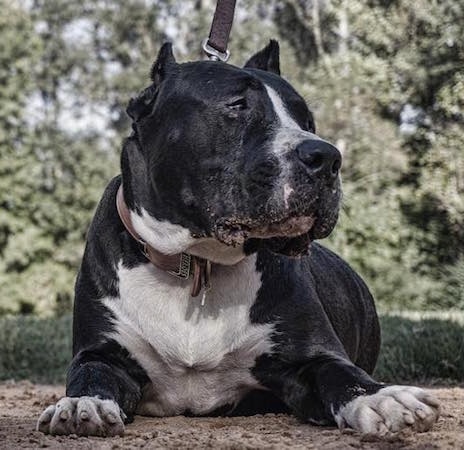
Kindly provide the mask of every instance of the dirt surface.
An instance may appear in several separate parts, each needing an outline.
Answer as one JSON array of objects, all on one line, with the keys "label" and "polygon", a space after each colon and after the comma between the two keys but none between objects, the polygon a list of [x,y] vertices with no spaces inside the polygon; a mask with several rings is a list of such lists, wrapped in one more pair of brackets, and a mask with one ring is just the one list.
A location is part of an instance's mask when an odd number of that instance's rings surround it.
[{"label": "dirt surface", "polygon": [[159,448],[184,449],[212,448],[217,449],[280,449],[400,449],[404,448],[425,449],[464,448],[464,388],[434,389],[435,393],[442,401],[442,416],[433,430],[426,433],[413,433],[408,431],[387,440],[373,440],[348,430],[342,433],[334,428],[316,427],[300,423],[290,416],[269,414],[262,416],[227,418],[188,418],[184,417],[162,418],[149,418],[137,416],[135,422],[127,426],[124,437],[110,438],[85,438],[72,435],[68,437],[51,437],[35,431],[35,424],[40,412],[48,405],[55,402],[64,394],[64,387],[35,385],[25,382],[0,384],[0,449],[34,448],[69,449],[133,449],[138,448],[155,449]]}]

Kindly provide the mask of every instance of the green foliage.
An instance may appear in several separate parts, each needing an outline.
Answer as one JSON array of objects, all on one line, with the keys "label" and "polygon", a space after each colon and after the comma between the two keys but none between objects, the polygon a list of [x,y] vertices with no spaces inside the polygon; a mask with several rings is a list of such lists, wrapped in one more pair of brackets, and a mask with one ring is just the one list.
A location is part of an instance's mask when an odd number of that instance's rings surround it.
[{"label": "green foliage", "polygon": [[36,55],[40,48],[40,41],[34,34],[30,17],[20,8],[9,7],[3,0],[0,4],[2,8],[2,14],[0,18],[0,31],[2,38],[0,42],[0,64],[2,68],[0,75],[0,98],[2,99],[0,111],[0,143],[2,147],[2,155],[7,144],[14,142],[16,137],[22,133],[19,126],[26,98],[31,86],[30,75],[31,66],[37,61]]},{"label": "green foliage", "polygon": [[[397,316],[385,316],[381,318],[382,331],[382,347],[375,374],[380,381],[391,383],[460,383],[464,381],[464,355],[462,351],[464,344],[464,327],[461,322],[439,319],[414,319]],[[71,317],[67,315],[61,317],[43,319],[30,316],[13,316],[0,318],[0,380],[16,379],[28,379],[34,382],[51,383],[64,382],[68,365],[71,359]]]},{"label": "green foliage", "polygon": [[71,319],[69,315],[56,318],[41,319],[31,316],[20,316],[4,317],[0,318],[0,380],[16,379],[28,379],[34,382],[53,383],[64,382],[68,365],[71,359]]},{"label": "green foliage", "polygon": [[460,382],[464,381],[464,356],[462,350],[464,343],[464,326],[460,323],[448,320],[433,319],[413,320],[398,316],[386,316],[381,319],[382,331],[382,348],[375,373],[378,380],[391,383],[427,383]]},{"label": "green foliage", "polygon": [[[3,23],[0,32],[7,37],[1,40],[5,47],[2,64],[11,71],[5,90],[16,97],[13,102],[18,108],[13,112],[8,105],[0,107],[0,130],[8,134],[8,139],[0,143],[0,312],[34,312],[50,315],[63,309],[63,304],[70,306],[75,275],[81,256],[85,234],[95,206],[107,181],[117,170],[117,154],[102,148],[95,136],[81,136],[77,139],[59,129],[57,120],[60,104],[56,102],[58,86],[63,83],[75,61],[74,55],[64,52],[64,41],[50,39],[46,31],[45,36],[34,32],[33,14],[29,15],[18,7],[4,5],[2,19]],[[68,21],[72,12],[68,7],[54,10],[43,7],[51,29],[56,31]],[[49,107],[42,117],[31,106],[32,93],[39,95]],[[50,64],[51,58],[59,53],[61,60]],[[8,125],[13,119],[15,127]]]},{"label": "green foliage", "polygon": [[[307,26],[307,36],[321,35],[321,43],[299,80],[320,124],[319,133],[337,143],[344,151],[344,207],[339,224],[329,241],[331,246],[346,258],[364,275],[382,309],[408,308],[439,309],[462,305],[462,285],[455,281],[456,268],[464,256],[464,154],[463,150],[464,128],[462,78],[464,7],[457,1],[411,3],[404,1],[370,2],[298,2],[286,0],[287,9],[282,13],[309,19],[298,24]],[[408,107],[417,114],[409,129],[397,127]],[[292,43],[299,55],[304,52],[306,43],[295,39]],[[335,45],[332,39],[335,31],[339,35]],[[317,14],[325,20],[314,21]],[[317,30],[317,23],[326,23]],[[287,36],[286,29],[281,29],[283,36]]]},{"label": "green foliage", "polygon": [[[375,1],[312,1],[286,0],[269,2],[245,0],[239,2],[231,41],[232,63],[241,64],[270,38],[278,36],[282,50],[282,73],[304,94],[315,114],[319,134],[337,144],[344,152],[343,174],[345,197],[340,223],[327,243],[350,262],[364,276],[383,310],[403,308],[434,309],[464,306],[462,274],[464,255],[464,78],[461,65],[464,58],[464,6],[457,0],[439,2]],[[106,182],[118,171],[120,144],[130,130],[125,110],[128,99],[148,83],[148,70],[163,39],[174,38],[174,50],[181,61],[200,57],[200,41],[207,33],[215,2],[120,0],[109,2],[39,0],[29,3],[0,0],[2,12],[0,19],[0,277],[0,314],[27,312],[52,315],[68,311],[87,226]],[[88,115],[104,124],[98,129],[76,124]],[[416,114],[407,130],[400,125],[408,108]]]}]

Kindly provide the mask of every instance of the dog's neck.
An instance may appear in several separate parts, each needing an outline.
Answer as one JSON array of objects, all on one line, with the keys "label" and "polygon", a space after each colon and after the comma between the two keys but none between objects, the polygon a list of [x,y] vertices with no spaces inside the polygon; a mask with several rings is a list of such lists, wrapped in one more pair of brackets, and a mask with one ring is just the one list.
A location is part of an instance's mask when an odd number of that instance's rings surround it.
[{"label": "dog's neck", "polygon": [[173,223],[157,213],[163,208],[156,206],[163,202],[153,191],[146,168],[146,164],[136,137],[132,136],[126,140],[123,150],[121,163],[123,186],[123,196],[129,212],[132,225],[139,236],[155,250],[165,255],[174,255],[184,252],[210,261],[215,264],[228,265],[233,265],[244,259],[246,255],[242,246],[235,247],[226,245],[209,236],[203,236],[189,225],[183,226]]},{"label": "dog's neck", "polygon": [[[134,226],[132,220],[131,213],[124,199],[123,189],[123,185],[120,185],[116,195],[116,206],[119,217],[126,230],[139,245],[142,253],[155,267],[172,275],[187,281],[192,277],[191,292],[191,296],[196,298],[202,289],[204,290],[203,300],[205,296],[206,291],[210,289],[211,261],[182,252],[177,254],[169,255],[164,254],[151,246],[147,242],[137,231]],[[204,304],[204,299],[201,303]]]},{"label": "dog's neck", "polygon": [[[141,235],[134,225],[133,221],[134,213],[130,211],[124,199],[123,189],[123,185],[120,185],[116,195],[116,206],[119,217],[126,230],[139,245],[141,251],[148,260],[157,268],[186,281],[191,280],[191,296],[196,297],[203,290],[202,306],[207,292],[211,287],[211,270],[213,262],[210,258],[218,258],[218,264],[224,262],[224,254],[221,254],[221,249],[207,241],[194,245],[179,253],[173,254],[167,254],[163,253],[149,244],[148,240]],[[246,256],[238,258],[237,255],[233,260],[227,259],[228,264],[236,264]]]},{"label": "dog's neck", "polygon": [[149,214],[145,209],[141,208],[139,212],[131,209],[126,205],[123,199],[122,190],[119,190],[120,196],[120,210],[125,209],[125,214],[127,217],[125,226],[133,237],[137,240],[147,244],[153,249],[163,255],[169,256],[187,253],[196,257],[211,261],[212,263],[224,265],[235,265],[246,257],[243,246],[228,246],[210,237],[206,237],[194,238],[189,230],[181,226],[157,219]]}]

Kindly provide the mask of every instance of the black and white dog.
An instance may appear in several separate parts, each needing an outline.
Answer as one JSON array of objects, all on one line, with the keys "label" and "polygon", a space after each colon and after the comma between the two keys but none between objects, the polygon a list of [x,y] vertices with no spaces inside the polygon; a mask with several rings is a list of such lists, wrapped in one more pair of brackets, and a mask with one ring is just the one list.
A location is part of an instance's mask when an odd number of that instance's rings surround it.
[{"label": "black and white dog", "polygon": [[[342,159],[336,148],[316,135],[313,117],[304,100],[280,75],[278,43],[273,41],[251,58],[243,68],[212,61],[177,64],[169,44],[164,44],[152,69],[152,84],[130,103],[128,112],[133,120],[133,133],[124,143],[121,162],[122,174],[109,183],[91,226],[80,272],[77,279],[74,312],[74,357],[68,373],[66,396],[43,411],[37,428],[47,433],[109,436],[121,433],[136,413],[148,416],[242,414],[288,411],[307,422],[351,427],[364,433],[383,435],[407,427],[427,431],[439,417],[439,404],[433,396],[418,387],[386,386],[370,378],[379,352],[379,325],[372,297],[360,277],[337,256],[312,240],[328,236],[336,223],[341,193],[339,174]],[[179,271],[170,269],[171,263],[180,264]]]}]

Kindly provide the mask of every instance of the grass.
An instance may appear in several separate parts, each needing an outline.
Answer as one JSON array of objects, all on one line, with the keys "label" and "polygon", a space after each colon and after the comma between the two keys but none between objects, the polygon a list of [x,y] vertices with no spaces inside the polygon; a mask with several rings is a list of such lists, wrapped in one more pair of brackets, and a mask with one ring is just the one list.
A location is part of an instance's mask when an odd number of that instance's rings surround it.
[{"label": "grass", "polygon": [[464,326],[462,313],[449,315],[439,314],[406,313],[399,315],[389,315],[381,317],[382,333],[382,347],[375,374],[377,379],[391,383],[447,384],[464,382]]},{"label": "grass", "polygon": [[[409,313],[393,313],[381,317],[383,340],[382,348],[375,375],[378,380],[390,383],[453,384],[464,382],[464,314],[451,312],[447,314]],[[42,319],[32,316],[11,316],[0,318],[0,380],[15,380],[28,379],[33,382],[48,383],[64,383],[67,366],[71,357],[71,316]]]},{"label": "grass", "polygon": [[71,357],[72,334],[71,330],[72,322],[70,315],[54,318],[38,318],[34,316],[20,316],[0,317],[0,380],[15,380],[28,379],[34,382],[45,383],[62,383],[65,379],[67,366]]}]

